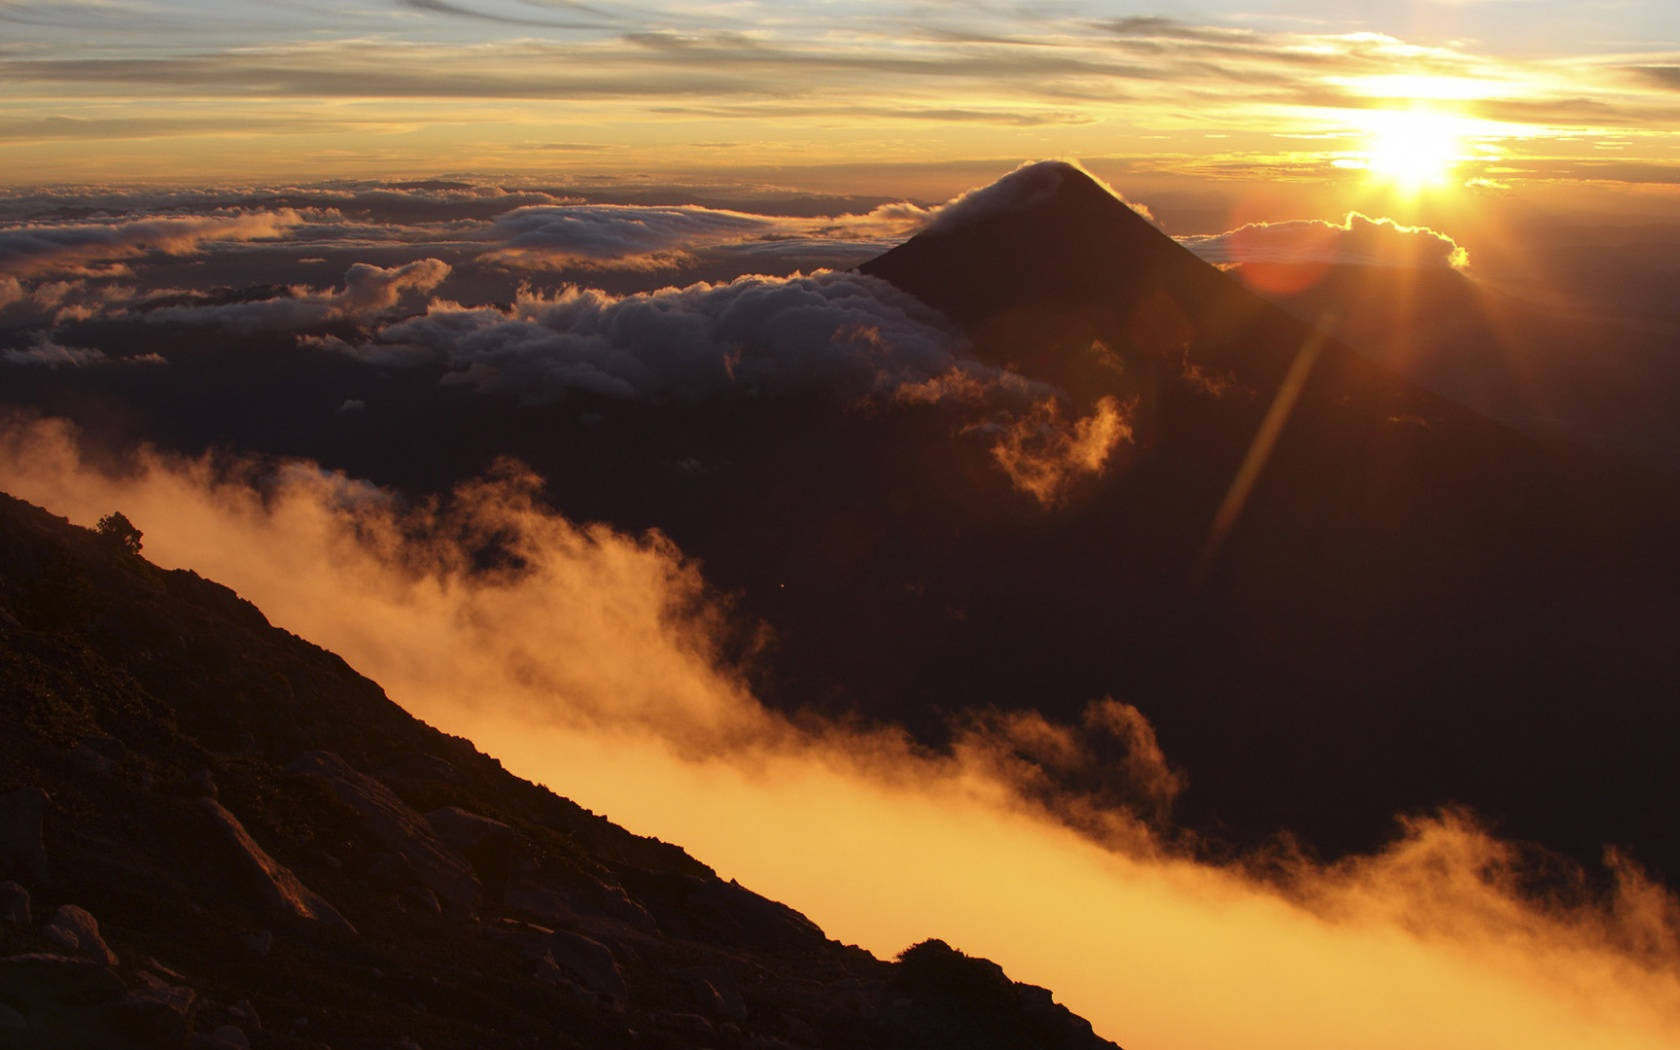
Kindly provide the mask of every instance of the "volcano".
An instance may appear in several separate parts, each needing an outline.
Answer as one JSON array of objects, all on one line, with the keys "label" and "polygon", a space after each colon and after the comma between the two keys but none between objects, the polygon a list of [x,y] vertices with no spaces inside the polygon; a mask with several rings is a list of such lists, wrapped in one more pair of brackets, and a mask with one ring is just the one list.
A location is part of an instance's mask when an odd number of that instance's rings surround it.
[{"label": "volcano", "polygon": [[1033,164],[950,206],[925,232],[862,267],[937,308],[964,328],[978,357],[1058,384],[1081,407],[1112,396],[1128,407],[1135,442],[1105,476],[1062,506],[1025,521],[969,505],[987,553],[944,575],[992,612],[964,623],[972,687],[1037,697],[1111,694],[1135,701],[1157,722],[1166,751],[1191,769],[1180,817],[1242,835],[1292,826],[1319,843],[1351,845],[1388,812],[1470,803],[1511,831],[1592,855],[1608,840],[1676,870],[1680,843],[1646,805],[1654,784],[1674,785],[1655,742],[1677,729],[1670,703],[1680,675],[1667,635],[1675,628],[1674,502],[1654,479],[1607,466],[1577,450],[1532,440],[1405,381],[1266,302],[1188,252],[1075,166]]}]

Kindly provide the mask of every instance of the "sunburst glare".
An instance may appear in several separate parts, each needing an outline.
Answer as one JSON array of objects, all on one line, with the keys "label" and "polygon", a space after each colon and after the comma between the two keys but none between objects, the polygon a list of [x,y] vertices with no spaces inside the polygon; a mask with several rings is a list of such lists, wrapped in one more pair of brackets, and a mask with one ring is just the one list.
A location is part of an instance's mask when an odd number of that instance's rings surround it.
[{"label": "sunburst glare", "polygon": [[1463,158],[1464,142],[1459,118],[1423,109],[1401,111],[1376,111],[1361,116],[1365,136],[1364,165],[1373,176],[1408,192],[1446,183]]}]

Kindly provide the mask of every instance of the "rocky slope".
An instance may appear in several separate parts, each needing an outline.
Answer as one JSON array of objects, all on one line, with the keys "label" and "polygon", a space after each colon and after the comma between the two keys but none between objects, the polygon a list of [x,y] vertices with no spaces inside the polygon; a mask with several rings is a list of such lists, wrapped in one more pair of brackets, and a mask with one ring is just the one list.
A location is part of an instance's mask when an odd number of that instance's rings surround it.
[{"label": "rocky slope", "polygon": [[274,627],[229,589],[185,571],[162,571],[112,540],[0,495],[0,1004],[0,1047],[410,1048],[485,1047],[1111,1047],[1041,989],[1010,982],[998,967],[929,940],[890,963],[832,941],[799,913],[719,877],[676,846],[637,836],[503,770],[495,759],[410,717],[336,656]]}]

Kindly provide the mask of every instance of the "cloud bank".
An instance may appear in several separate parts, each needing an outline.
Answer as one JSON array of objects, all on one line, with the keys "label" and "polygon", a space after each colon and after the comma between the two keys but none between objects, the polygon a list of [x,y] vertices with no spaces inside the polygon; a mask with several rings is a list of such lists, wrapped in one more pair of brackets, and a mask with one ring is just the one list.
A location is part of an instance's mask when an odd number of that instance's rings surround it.
[{"label": "cloud bank", "polygon": [[1469,264],[1469,253],[1449,235],[1426,227],[1404,225],[1386,218],[1373,218],[1357,212],[1349,212],[1340,224],[1315,219],[1251,224],[1220,234],[1179,237],[1179,242],[1202,258],[1219,265],[1256,263],[1341,264],[1419,268],[1466,268]]},{"label": "cloud bank", "polygon": [[207,243],[275,239],[305,220],[296,210],[286,209],[278,211],[204,215],[185,217],[153,216],[105,224],[34,224],[0,227],[0,271],[15,275],[57,272],[70,272],[154,252],[166,255],[186,255]]},{"label": "cloud bank", "polygon": [[437,287],[451,272],[451,266],[435,258],[424,258],[392,267],[381,267],[366,263],[354,263],[346,273],[342,291],[323,291],[295,285],[287,295],[234,303],[193,303],[146,310],[144,317],[148,322],[219,325],[242,331],[276,330],[287,331],[310,329],[335,320],[369,320],[396,307],[406,292],[428,292]]},{"label": "cloud bank", "polygon": [[[1616,892],[1601,898],[1584,889],[1537,901],[1523,896],[1521,855],[1456,813],[1409,820],[1389,850],[1323,867],[1281,854],[1220,866],[1179,854],[1147,825],[1181,783],[1134,710],[1102,700],[1078,727],[980,712],[954,752],[926,753],[892,732],[792,723],[763,708],[716,654],[722,620],[695,567],[659,535],[630,536],[566,521],[534,501],[535,483],[510,466],[434,508],[406,509],[385,493],[300,463],[257,486],[205,463],[142,452],[122,478],[105,475],[79,459],[74,435],[58,423],[9,424],[0,440],[0,487],[88,523],[118,507],[146,530],[148,555],[164,565],[184,565],[234,586],[278,623],[338,651],[422,719],[471,738],[510,766],[639,831],[682,843],[729,875],[807,912],[833,935],[889,954],[931,934],[998,961],[1015,977],[1046,985],[1106,1035],[1144,1050],[1413,1050],[1420,1045],[1447,1050],[1658,1050],[1680,1042],[1680,977],[1674,899],[1621,863],[1612,868]],[[514,549],[522,569],[485,573],[471,550],[493,535]]]},{"label": "cloud bank", "polygon": [[881,394],[957,370],[986,379],[1002,374],[959,356],[960,341],[935,312],[885,282],[856,273],[822,272],[785,278],[747,277],[721,285],[700,284],[620,297],[571,286],[551,296],[525,292],[507,309],[433,301],[425,314],[385,326],[367,344],[331,344],[351,356],[382,363],[442,363],[447,381],[497,393],[515,393],[526,404],[556,400],[576,391],[635,400],[698,400],[726,391],[786,394],[824,390],[848,400]]}]

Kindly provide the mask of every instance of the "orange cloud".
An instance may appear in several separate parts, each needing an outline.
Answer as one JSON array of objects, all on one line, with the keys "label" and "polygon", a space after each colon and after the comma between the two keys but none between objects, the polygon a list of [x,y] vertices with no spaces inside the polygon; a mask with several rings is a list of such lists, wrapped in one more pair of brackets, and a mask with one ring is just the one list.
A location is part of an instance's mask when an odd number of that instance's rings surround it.
[{"label": "orange cloud", "polygon": [[1103,397],[1090,415],[1063,424],[1059,404],[1054,398],[1042,401],[1034,412],[1007,425],[981,423],[970,429],[991,431],[998,435],[992,449],[993,459],[1005,470],[1015,487],[1049,507],[1062,499],[1071,484],[1082,476],[1098,476],[1103,472],[1116,445],[1132,439],[1132,426],[1115,397]]},{"label": "orange cloud", "polygon": [[[931,934],[998,961],[1014,976],[1042,984],[1131,1050],[1341,1050],[1489,1050],[1654,1050],[1680,1045],[1680,974],[1674,898],[1618,860],[1611,869],[1612,889],[1596,896],[1581,885],[1543,901],[1524,896],[1521,854],[1457,813],[1410,820],[1388,850],[1323,866],[1284,856],[1222,866],[1181,854],[1139,816],[1167,806],[1179,780],[1136,710],[1100,701],[1079,727],[1058,726],[1031,715],[978,713],[953,751],[927,752],[895,732],[793,722],[765,708],[715,655],[721,620],[696,567],[664,538],[573,524],[540,505],[533,480],[511,466],[433,506],[406,507],[390,494],[302,463],[287,465],[260,487],[207,463],[141,451],[123,476],[106,475],[79,457],[76,434],[59,422],[13,422],[0,428],[0,487],[87,524],[118,507],[146,531],[147,555],[163,565],[189,565],[257,602],[274,622],[336,650],[423,719],[471,738],[510,766],[641,832],[680,842],[722,871],[807,912],[833,935],[888,955]],[[492,541],[517,555],[490,572],[470,555]],[[1076,818],[1101,806],[1116,816],[1109,836]]]}]

